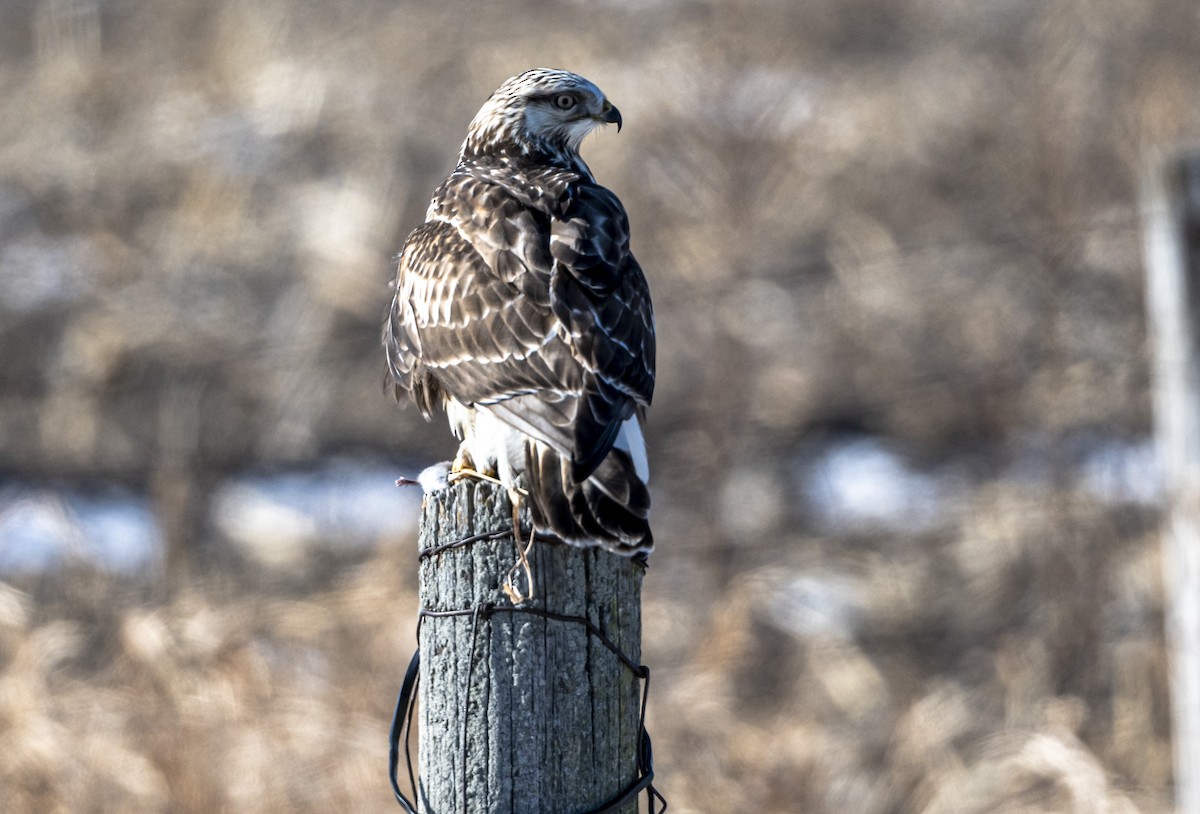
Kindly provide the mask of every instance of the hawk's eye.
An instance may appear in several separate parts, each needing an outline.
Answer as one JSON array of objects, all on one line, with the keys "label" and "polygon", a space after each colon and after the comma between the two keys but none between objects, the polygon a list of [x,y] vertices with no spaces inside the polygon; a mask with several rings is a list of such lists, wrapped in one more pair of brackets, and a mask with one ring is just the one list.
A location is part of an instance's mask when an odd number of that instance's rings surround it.
[{"label": "hawk's eye", "polygon": [[574,96],[570,94],[564,93],[554,97],[553,102],[556,107],[561,110],[568,110],[575,106],[576,100]]}]

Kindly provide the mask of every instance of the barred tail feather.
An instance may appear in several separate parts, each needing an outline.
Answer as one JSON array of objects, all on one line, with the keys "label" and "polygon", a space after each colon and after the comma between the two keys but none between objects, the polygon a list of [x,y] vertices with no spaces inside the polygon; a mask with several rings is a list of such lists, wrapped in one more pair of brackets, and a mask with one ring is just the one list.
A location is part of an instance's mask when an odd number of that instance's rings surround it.
[{"label": "barred tail feather", "polygon": [[650,497],[647,486],[639,476],[633,461],[625,451],[614,447],[589,477],[580,482],[574,480],[571,461],[544,444],[532,442],[527,444],[526,482],[533,521],[538,530],[547,531],[572,545],[584,546],[599,545],[612,552],[628,556],[649,553],[654,546],[649,524]]}]

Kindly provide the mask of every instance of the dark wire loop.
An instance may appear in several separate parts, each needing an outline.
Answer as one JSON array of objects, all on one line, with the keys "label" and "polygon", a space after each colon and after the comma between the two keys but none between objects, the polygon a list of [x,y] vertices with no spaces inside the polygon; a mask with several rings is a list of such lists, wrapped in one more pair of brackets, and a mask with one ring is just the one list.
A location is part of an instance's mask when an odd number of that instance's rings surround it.
[{"label": "dark wire loop", "polygon": [[416,693],[419,683],[420,650],[418,648],[413,655],[403,681],[393,716],[390,732],[389,767],[389,777],[396,800],[407,814],[418,814],[414,804],[407,799],[400,789],[397,777],[399,757],[399,742],[403,739],[410,786],[413,790],[414,797],[417,796],[409,745],[409,736],[412,726],[412,717],[415,709]]},{"label": "dark wire loop", "polygon": [[[639,719],[639,740],[637,754],[638,776],[613,799],[583,814],[604,814],[615,811],[636,798],[642,791],[646,791],[650,814],[663,814],[668,808],[666,798],[652,785],[654,776],[651,740],[645,724],[650,682],[650,669],[633,661],[588,617],[562,614],[535,607],[505,606],[483,603],[472,608],[443,611],[420,609],[417,628],[418,642],[422,622],[429,617],[472,616],[470,657],[461,693],[462,718],[464,727],[461,775],[463,786],[461,791],[464,808],[466,804],[467,760],[466,738],[468,699],[474,664],[480,620],[498,613],[524,613],[560,622],[580,624],[613,654],[642,682]],[[419,647],[411,659],[398,697],[390,731],[389,776],[396,800],[407,814],[418,814],[417,807],[405,797],[398,784],[399,744],[401,737],[405,742],[405,755],[409,782],[414,798],[418,797],[411,756],[408,744],[416,702],[416,691],[419,684]],[[456,547],[511,536],[511,531],[501,530],[476,535],[420,551],[422,559]]]},{"label": "dark wire loop", "polygon": [[[511,529],[500,529],[473,535],[468,537],[442,544],[422,549],[418,552],[419,558],[423,560],[440,554],[452,549],[466,546],[479,542],[491,541],[512,536]],[[537,541],[551,543],[559,541],[552,535],[535,531],[534,536]],[[528,533],[523,529],[521,538],[528,539]],[[636,555],[634,559],[643,556],[642,562],[645,562],[644,555]]]}]

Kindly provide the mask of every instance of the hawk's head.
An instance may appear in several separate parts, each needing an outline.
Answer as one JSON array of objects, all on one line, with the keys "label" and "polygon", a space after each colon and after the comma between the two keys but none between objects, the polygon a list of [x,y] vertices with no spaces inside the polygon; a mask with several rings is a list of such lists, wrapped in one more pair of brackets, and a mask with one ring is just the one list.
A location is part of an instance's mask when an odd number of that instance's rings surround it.
[{"label": "hawk's head", "polygon": [[523,154],[540,153],[572,163],[577,159],[580,143],[587,134],[602,124],[616,123],[619,131],[622,122],[620,113],[605,97],[601,90],[585,78],[567,71],[550,69],[531,69],[504,82],[485,103],[471,123],[462,151],[464,157],[509,153]]}]

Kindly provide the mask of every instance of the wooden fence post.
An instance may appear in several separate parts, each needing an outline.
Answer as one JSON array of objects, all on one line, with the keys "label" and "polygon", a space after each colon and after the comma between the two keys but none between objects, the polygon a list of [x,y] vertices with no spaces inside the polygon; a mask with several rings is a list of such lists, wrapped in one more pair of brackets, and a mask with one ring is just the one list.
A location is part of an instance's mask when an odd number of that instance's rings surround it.
[{"label": "wooden fence post", "polygon": [[1144,187],[1142,220],[1147,271],[1147,308],[1153,355],[1153,398],[1157,443],[1166,478],[1168,504],[1163,537],[1164,585],[1166,593],[1166,617],[1170,667],[1177,814],[1200,814],[1200,152],[1175,157],[1149,168]]},{"label": "wooden fence post", "polygon": [[[512,513],[505,490],[485,482],[464,481],[425,497],[419,541],[422,551],[419,588],[421,604],[419,706],[419,810],[431,814],[575,814],[592,810],[618,797],[638,779],[641,724],[640,637],[640,590],[644,565],[597,548],[582,549],[550,542],[536,542],[530,555],[534,578],[533,599],[515,609],[501,587],[518,554],[511,535]],[[635,797],[611,811],[637,814]]]}]

